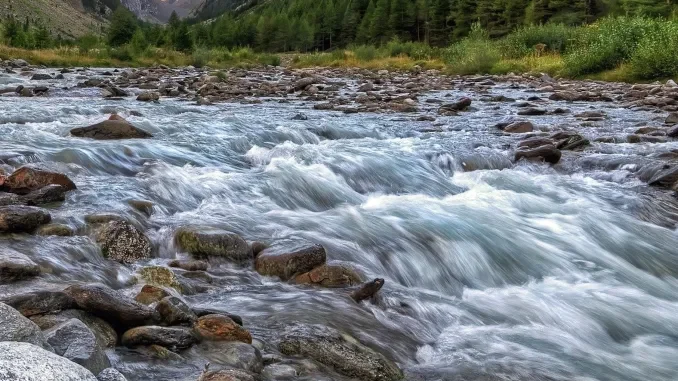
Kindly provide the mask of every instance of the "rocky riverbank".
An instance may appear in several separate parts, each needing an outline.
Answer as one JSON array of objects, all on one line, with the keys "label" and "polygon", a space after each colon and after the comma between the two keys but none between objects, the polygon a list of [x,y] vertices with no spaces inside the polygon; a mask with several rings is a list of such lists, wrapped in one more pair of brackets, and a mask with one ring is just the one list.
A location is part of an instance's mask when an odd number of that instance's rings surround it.
[{"label": "rocky riverbank", "polygon": [[[0,146],[0,348],[0,380],[232,380],[434,380],[439,369],[420,368],[432,335],[416,333],[435,308],[417,315],[413,312],[421,299],[406,302],[407,287],[437,288],[390,271],[402,260],[392,252],[422,252],[439,258],[445,281],[473,289],[491,271],[466,279],[459,271],[466,264],[446,262],[460,247],[438,251],[440,232],[398,229],[408,245],[389,244],[389,236],[369,233],[373,227],[408,219],[406,210],[383,219],[368,215],[349,218],[338,224],[322,212],[344,205],[368,205],[367,195],[433,195],[438,200],[465,192],[447,178],[471,172],[534,168],[538,176],[571,177],[620,184],[640,199],[623,205],[634,219],[673,230],[678,217],[678,107],[678,86],[673,82],[637,85],[559,80],[543,75],[448,77],[434,71],[396,72],[349,69],[292,70],[277,68],[216,72],[206,69],[157,67],[137,70],[47,69],[16,60],[2,62],[7,82],[23,82],[0,89],[3,97],[25,105],[37,100],[78,99],[61,108],[67,114],[86,115],[87,123],[63,123],[33,112],[1,120],[20,136],[23,124],[61,123],[57,139],[65,139],[65,146],[42,152],[40,146],[28,142],[25,152]],[[380,166],[379,155],[361,156],[364,163],[376,160],[368,172],[347,168],[351,155],[327,165],[332,171],[314,167],[320,178],[268,179],[267,187],[250,189],[239,180],[231,183],[231,173],[269,163],[278,150],[288,157],[311,160],[293,144],[348,140],[377,142],[385,132],[341,130],[313,120],[329,115],[338,119],[364,113],[413,127],[405,131],[387,130],[397,140],[436,141],[422,155],[396,165],[406,171],[395,174]],[[211,144],[221,136],[204,136],[198,131],[171,144],[165,128],[156,128],[146,113],[169,102],[179,110],[175,115],[192,112],[216,119],[230,105],[245,105],[254,114],[266,104],[295,107],[275,115],[276,123],[305,123],[292,134],[279,127],[252,144],[254,125],[232,132],[238,138],[228,144]],[[255,284],[265,305],[295,295],[327,315],[352,316],[360,337],[346,328],[281,307],[246,318],[257,297],[239,295]],[[250,223],[240,193],[267,203],[270,198],[283,210],[302,210],[300,216],[283,216],[281,211],[266,210]],[[330,226],[355,225],[357,229],[329,243],[322,227],[305,228],[326,218]],[[120,185],[152,178],[169,163],[177,167],[159,178],[164,184],[146,183],[146,193]],[[219,177],[185,180],[183,171],[196,172],[219,161]],[[633,265],[651,274],[673,274],[664,265],[626,258]],[[201,141],[203,152],[191,151],[196,162],[178,154],[183,142]],[[540,273],[536,270],[486,285],[522,284]],[[260,232],[256,226],[270,224],[266,218],[295,221]],[[243,151],[240,155],[221,156],[227,146]],[[86,103],[102,101],[108,105],[92,112]],[[549,379],[535,370],[525,379]],[[191,188],[207,192],[190,201]],[[96,155],[112,158],[109,169]],[[210,298],[225,298],[217,306],[210,306]],[[470,147],[449,155],[456,144]],[[159,160],[153,149],[170,152]],[[495,377],[474,369],[474,377]],[[422,174],[413,161],[432,171]],[[295,196],[310,195],[302,206]],[[610,196],[612,205],[627,196]],[[87,152],[88,144],[104,153]],[[261,148],[277,138],[281,144]],[[380,253],[368,261],[363,253]]]}]

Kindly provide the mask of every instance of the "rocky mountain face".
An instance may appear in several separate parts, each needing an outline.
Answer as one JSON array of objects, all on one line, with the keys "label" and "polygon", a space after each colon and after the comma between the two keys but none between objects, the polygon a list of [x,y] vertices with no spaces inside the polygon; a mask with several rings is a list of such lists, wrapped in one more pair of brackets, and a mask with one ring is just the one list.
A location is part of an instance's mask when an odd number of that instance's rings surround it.
[{"label": "rocky mountain face", "polygon": [[193,11],[203,6],[206,0],[121,0],[124,5],[133,12],[141,19],[146,21],[163,23],[167,22],[172,12],[176,12],[182,18],[191,15]]}]

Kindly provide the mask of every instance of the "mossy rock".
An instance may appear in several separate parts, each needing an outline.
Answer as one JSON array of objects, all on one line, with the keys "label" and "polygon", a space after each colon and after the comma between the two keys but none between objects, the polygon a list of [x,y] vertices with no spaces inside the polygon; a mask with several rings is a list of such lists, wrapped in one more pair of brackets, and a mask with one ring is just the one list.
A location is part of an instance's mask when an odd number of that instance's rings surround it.
[{"label": "mossy rock", "polygon": [[138,273],[141,279],[145,281],[148,284],[156,286],[173,288],[182,293],[183,288],[174,272],[167,267],[159,266],[149,266],[141,269]]},{"label": "mossy rock", "polygon": [[184,227],[176,231],[175,236],[175,243],[183,250],[198,258],[211,257],[221,257],[236,262],[244,262],[252,259],[252,250],[244,239],[237,234],[223,230],[210,228],[192,227]]}]

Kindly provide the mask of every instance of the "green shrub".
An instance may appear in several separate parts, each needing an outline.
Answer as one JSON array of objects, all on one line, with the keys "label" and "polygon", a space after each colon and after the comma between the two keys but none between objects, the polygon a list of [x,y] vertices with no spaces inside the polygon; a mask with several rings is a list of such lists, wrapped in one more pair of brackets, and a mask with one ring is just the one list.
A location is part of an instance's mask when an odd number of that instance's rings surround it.
[{"label": "green shrub", "polygon": [[191,64],[197,68],[201,68],[205,66],[209,63],[211,58],[211,54],[210,50],[203,48],[196,48],[191,55]]},{"label": "green shrub", "polygon": [[257,61],[261,64],[271,66],[279,66],[281,65],[281,61],[279,56],[274,54],[263,54],[258,57]]},{"label": "green shrub", "polygon": [[110,57],[117,60],[125,62],[129,62],[132,61],[133,57],[130,51],[130,49],[128,45],[123,45],[116,48],[110,48],[109,52],[108,52]]},{"label": "green shrub", "polygon": [[330,53],[330,56],[332,60],[340,61],[344,61],[347,58],[346,51],[342,49],[336,49]]},{"label": "green shrub", "polygon": [[398,39],[394,38],[385,45],[384,48],[388,57],[397,57],[403,55],[407,56],[416,60],[424,60],[433,58],[434,54],[434,49],[430,46],[426,44],[417,42],[402,42]]},{"label": "green shrub", "polygon": [[637,48],[633,54],[630,61],[633,76],[640,79],[651,79],[661,77],[670,77],[678,74],[678,24],[674,21],[661,23],[658,28],[648,32],[638,44]]},{"label": "green shrub", "polygon": [[443,61],[448,65],[448,69],[451,73],[463,75],[481,73],[489,73],[496,63],[501,59],[501,55],[496,43],[490,40],[488,35],[477,23],[472,26],[472,31],[468,37],[453,45],[443,52]]},{"label": "green shrub", "polygon": [[531,25],[521,28],[510,34],[500,41],[500,45],[504,56],[510,58],[520,58],[535,52],[535,46],[543,43],[546,47],[545,51],[563,54],[573,45],[577,43],[576,38],[580,29],[562,24],[546,24],[544,25]]},{"label": "green shrub", "polygon": [[630,59],[639,43],[647,34],[658,28],[660,21],[646,18],[633,18],[619,17],[617,18],[606,18],[594,24],[584,28],[579,40],[580,47],[573,50],[564,57],[566,74],[573,76],[578,76],[612,69]]},{"label": "green shrub", "polygon": [[371,61],[379,57],[379,53],[376,47],[369,45],[362,45],[353,48],[354,53],[356,58],[360,61]]}]

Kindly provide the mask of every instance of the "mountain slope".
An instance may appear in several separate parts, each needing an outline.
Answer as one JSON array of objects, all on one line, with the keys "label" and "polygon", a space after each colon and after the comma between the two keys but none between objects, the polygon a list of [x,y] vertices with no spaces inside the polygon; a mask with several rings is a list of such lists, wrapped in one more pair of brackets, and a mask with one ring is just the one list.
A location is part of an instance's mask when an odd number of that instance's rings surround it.
[{"label": "mountain slope", "polygon": [[140,19],[151,22],[158,22],[162,23],[167,22],[172,12],[176,12],[178,16],[183,18],[189,16],[195,9],[200,8],[204,4],[205,0],[121,0],[124,6],[125,6],[137,15]]},{"label": "mountain slope", "polygon": [[107,23],[106,16],[111,14],[112,10],[107,4],[113,5],[119,0],[1,0],[0,5],[0,18],[13,17],[20,21],[28,20],[34,25],[44,25],[55,35],[60,35],[65,38],[76,38],[88,33],[99,33]]},{"label": "mountain slope", "polygon": [[192,16],[199,20],[208,20],[219,16],[225,12],[244,8],[252,6],[264,1],[262,0],[203,0],[204,3],[194,9]]}]

